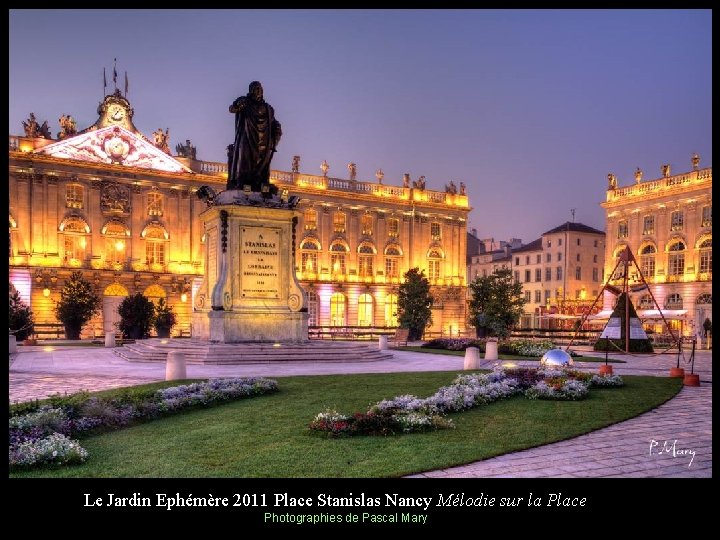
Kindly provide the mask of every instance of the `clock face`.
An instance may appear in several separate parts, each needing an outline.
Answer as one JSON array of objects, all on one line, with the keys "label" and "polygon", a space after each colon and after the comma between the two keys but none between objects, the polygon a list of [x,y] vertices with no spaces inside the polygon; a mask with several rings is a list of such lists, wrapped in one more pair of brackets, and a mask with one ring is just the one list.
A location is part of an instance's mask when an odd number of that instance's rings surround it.
[{"label": "clock face", "polygon": [[118,105],[111,105],[108,111],[108,119],[113,122],[120,122],[124,120],[126,112],[122,106]]}]

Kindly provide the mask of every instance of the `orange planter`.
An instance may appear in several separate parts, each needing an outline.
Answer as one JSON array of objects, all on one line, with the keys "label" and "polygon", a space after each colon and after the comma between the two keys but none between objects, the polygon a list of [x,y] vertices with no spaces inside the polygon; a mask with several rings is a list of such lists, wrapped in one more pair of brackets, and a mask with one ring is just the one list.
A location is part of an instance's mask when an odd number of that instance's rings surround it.
[{"label": "orange planter", "polygon": [[700,386],[699,375],[697,374],[687,374],[685,375],[684,376],[684,385],[687,386],[693,386],[697,387]]},{"label": "orange planter", "polygon": [[668,376],[675,378],[680,378],[684,377],[684,369],[682,368],[671,368],[670,371],[670,375]]},{"label": "orange planter", "polygon": [[613,367],[610,365],[601,365],[599,369],[599,374],[604,376],[605,375],[612,375],[613,373]]}]

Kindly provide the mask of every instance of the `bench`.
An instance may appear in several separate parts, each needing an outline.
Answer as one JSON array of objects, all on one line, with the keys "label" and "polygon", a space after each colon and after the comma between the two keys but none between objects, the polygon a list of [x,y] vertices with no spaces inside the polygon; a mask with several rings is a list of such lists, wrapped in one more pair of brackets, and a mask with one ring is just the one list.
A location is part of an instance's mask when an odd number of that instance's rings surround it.
[{"label": "bench", "polygon": [[394,341],[395,347],[404,346],[408,346],[409,329],[405,328],[397,328],[394,335],[393,339]]},{"label": "bench", "polygon": [[60,323],[35,323],[33,326],[33,335],[35,339],[51,338],[60,339],[64,338],[65,334],[64,324]]}]

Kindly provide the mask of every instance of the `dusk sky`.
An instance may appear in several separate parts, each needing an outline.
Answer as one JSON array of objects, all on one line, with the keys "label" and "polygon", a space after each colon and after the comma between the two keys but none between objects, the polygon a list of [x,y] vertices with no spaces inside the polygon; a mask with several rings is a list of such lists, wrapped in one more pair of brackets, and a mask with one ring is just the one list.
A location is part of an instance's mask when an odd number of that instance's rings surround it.
[{"label": "dusk sky", "polygon": [[670,163],[673,174],[691,170],[691,153],[701,155],[701,167],[712,167],[712,15],[710,10],[585,10],[579,11],[309,10],[255,11],[233,10],[14,10],[10,10],[9,134],[23,135],[22,123],[32,110],[40,122],[47,120],[55,136],[61,114],[72,114],[81,130],[97,120],[96,107],[103,97],[102,72],[106,69],[111,94],[113,59],[117,57],[118,87],[124,91],[124,72],[129,73],[129,101],[135,110],[134,123],[149,138],[158,127],[170,128],[170,148],[190,138],[200,160],[226,161],[225,147],[233,141],[234,121],[227,108],[236,97],[246,94],[250,81],[260,80],[284,132],[272,167],[289,171],[293,154],[301,155],[301,172],[319,174],[322,159],[330,164],[329,176],[348,178],[347,162],[357,163],[358,180],[375,181],[375,169],[383,168],[386,184],[400,185],[405,172],[414,180],[424,174],[429,189],[443,190],[447,181],[466,182],[473,209],[468,222],[482,237],[535,239],[543,232],[571,219],[570,208],[576,208],[576,221],[604,230],[603,202],[609,171],[617,175],[620,186],[632,184],[635,167],[643,169],[645,181],[659,177],[661,164]]}]

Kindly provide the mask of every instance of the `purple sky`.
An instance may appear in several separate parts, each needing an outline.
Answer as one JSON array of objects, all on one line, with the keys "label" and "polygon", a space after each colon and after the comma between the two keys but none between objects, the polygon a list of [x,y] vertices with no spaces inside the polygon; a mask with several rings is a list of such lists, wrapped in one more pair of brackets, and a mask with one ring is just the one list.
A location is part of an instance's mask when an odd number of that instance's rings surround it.
[{"label": "purple sky", "polygon": [[135,110],[134,124],[148,136],[159,127],[170,127],[170,147],[191,138],[201,160],[225,161],[225,147],[233,140],[234,123],[227,106],[259,79],[284,131],[272,168],[289,170],[292,155],[301,154],[301,171],[316,174],[323,158],[330,163],[330,175],[347,178],[347,162],[355,161],[359,180],[373,181],[376,168],[384,169],[386,184],[401,184],[402,173],[426,176],[428,189],[442,189],[449,180],[465,181],[473,208],[469,223],[482,237],[536,239],[541,233],[571,218],[570,209],[576,208],[576,220],[604,230],[604,214],[598,204],[604,200],[608,172],[616,173],[620,185],[632,184],[635,167],[643,168],[645,180],[659,177],[661,163],[671,163],[673,173],[689,171],[691,153],[700,153],[702,166],[712,166],[711,10],[502,11],[424,10],[146,11],[10,10],[9,133],[22,134],[22,122],[32,110],[41,122],[47,119],[55,135],[61,114],[73,114],[81,130],[97,120],[96,107],[102,96],[102,70],[106,66],[111,93],[113,58],[117,57],[118,85],[123,90],[125,70],[129,78],[129,99]]}]

